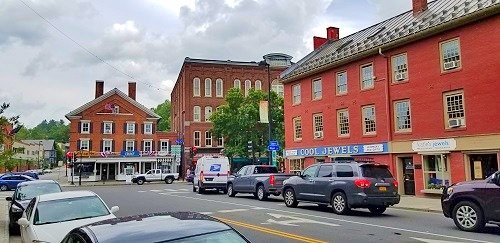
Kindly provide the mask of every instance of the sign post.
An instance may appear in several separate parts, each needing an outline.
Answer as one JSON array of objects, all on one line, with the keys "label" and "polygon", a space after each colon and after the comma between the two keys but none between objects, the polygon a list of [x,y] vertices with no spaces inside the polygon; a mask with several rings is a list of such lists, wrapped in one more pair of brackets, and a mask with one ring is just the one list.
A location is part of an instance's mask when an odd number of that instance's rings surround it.
[{"label": "sign post", "polygon": [[280,145],[279,147],[278,141],[273,140],[269,142],[268,149],[271,153],[271,161],[269,161],[269,164],[276,166],[277,164],[277,153],[276,151],[280,150]]}]

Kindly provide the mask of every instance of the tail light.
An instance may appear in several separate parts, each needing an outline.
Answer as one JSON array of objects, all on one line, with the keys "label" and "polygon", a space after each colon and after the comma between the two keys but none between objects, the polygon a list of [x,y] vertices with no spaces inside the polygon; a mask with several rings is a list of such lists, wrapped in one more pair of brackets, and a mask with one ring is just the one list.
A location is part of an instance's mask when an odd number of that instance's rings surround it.
[{"label": "tail light", "polygon": [[229,177],[231,175],[231,171],[228,171],[227,174]]},{"label": "tail light", "polygon": [[275,176],[274,175],[270,175],[269,180],[270,185],[273,186],[275,185]]},{"label": "tail light", "polygon": [[369,180],[365,179],[356,179],[354,182],[357,187],[362,188],[369,188],[371,184],[371,182]]},{"label": "tail light", "polygon": [[204,179],[204,175],[202,170],[200,173],[200,181],[203,181]]},{"label": "tail light", "polygon": [[393,179],[393,184],[395,188],[398,188],[399,184],[397,180],[395,179]]}]

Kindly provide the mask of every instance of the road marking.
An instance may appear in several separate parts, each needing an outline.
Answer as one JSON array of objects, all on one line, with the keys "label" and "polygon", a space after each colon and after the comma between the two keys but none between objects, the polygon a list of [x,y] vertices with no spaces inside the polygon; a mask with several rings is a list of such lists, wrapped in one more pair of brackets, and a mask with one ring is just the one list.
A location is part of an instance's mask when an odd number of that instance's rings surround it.
[{"label": "road marking", "polygon": [[152,192],[161,192],[163,190],[149,190]]},{"label": "road marking", "polygon": [[227,210],[223,210],[217,211],[220,213],[225,213],[240,212],[247,211],[250,209],[231,209]]},{"label": "road marking", "polygon": [[251,209],[255,210],[265,210],[265,208],[259,207],[255,207]]},{"label": "road marking", "polygon": [[325,241],[314,239],[307,237],[289,233],[272,229],[262,227],[255,225],[245,223],[217,217],[214,217],[226,223],[258,231],[265,233],[295,240],[303,242],[314,243],[325,243],[328,241]]},{"label": "road marking", "polygon": [[266,223],[261,223],[264,224],[276,224],[288,226],[300,226],[296,224],[299,223],[308,223],[324,225],[336,227],[341,225],[324,222],[317,221],[309,219],[302,218],[285,215],[278,214],[272,213],[266,213],[269,215],[277,219],[286,218],[284,219],[288,218],[288,220],[281,221],[277,221],[273,219],[268,219]]},{"label": "road marking", "polygon": [[[456,241],[446,241],[442,240],[428,239],[423,238],[409,237],[412,239],[417,240],[422,242],[431,243],[451,243]],[[458,241],[457,243],[459,243]]]},{"label": "road marking", "polygon": [[140,193],[147,192],[145,191],[137,191]]},{"label": "road marking", "polygon": [[167,192],[169,193],[164,192],[161,192],[157,194],[166,195],[172,195],[174,193],[179,194],[188,193],[190,192]]},{"label": "road marking", "polygon": [[[379,225],[354,221],[327,217],[296,212],[276,209],[269,208],[265,208],[266,210],[285,213],[311,217],[330,220],[349,223],[386,229],[396,230],[413,233],[440,237],[452,239],[462,240],[474,242],[490,243],[492,242],[472,239],[454,236],[451,236],[434,233],[420,231],[396,227]],[[173,195],[173,194],[169,196],[175,197],[205,201],[225,204],[232,205],[248,207],[252,208],[256,206],[237,203],[221,201],[203,198],[199,198],[179,195]]]},{"label": "road marking", "polygon": [[162,190],[169,191],[176,191],[178,190],[172,189],[164,189]]},{"label": "road marking", "polygon": [[188,189],[184,188],[180,189],[177,190],[184,191],[188,191]]},{"label": "road marking", "polygon": [[209,215],[213,214],[213,212],[199,212],[200,214]]}]

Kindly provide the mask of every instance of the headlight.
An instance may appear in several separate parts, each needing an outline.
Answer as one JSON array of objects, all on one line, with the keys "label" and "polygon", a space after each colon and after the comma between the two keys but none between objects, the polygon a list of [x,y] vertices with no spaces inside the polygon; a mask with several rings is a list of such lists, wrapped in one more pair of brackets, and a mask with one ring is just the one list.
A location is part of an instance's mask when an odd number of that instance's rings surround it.
[{"label": "headlight", "polygon": [[22,209],[14,204],[13,204],[11,208],[11,211],[14,212],[21,212],[24,210]]},{"label": "headlight", "polygon": [[452,194],[454,189],[452,188],[454,187],[448,187],[447,190],[447,195],[448,195]]}]

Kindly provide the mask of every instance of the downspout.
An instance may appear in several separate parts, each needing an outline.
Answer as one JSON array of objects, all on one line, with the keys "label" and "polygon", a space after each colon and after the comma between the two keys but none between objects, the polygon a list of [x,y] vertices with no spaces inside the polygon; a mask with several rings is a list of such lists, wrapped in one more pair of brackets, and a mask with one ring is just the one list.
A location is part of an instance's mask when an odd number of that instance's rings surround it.
[{"label": "downspout", "polygon": [[[378,50],[378,54],[384,58],[386,62],[386,79],[385,86],[386,108],[386,117],[388,126],[387,129],[387,137],[388,141],[387,142],[388,146],[392,144],[389,143],[392,141],[392,128],[391,109],[391,105],[389,88],[390,84],[390,79],[389,77],[391,76],[389,59],[386,55],[382,53],[382,50],[379,46]],[[394,174],[396,166],[394,161],[391,158],[391,162],[393,170],[393,174]],[[389,152],[389,156],[391,156],[392,158],[392,156]]]}]

